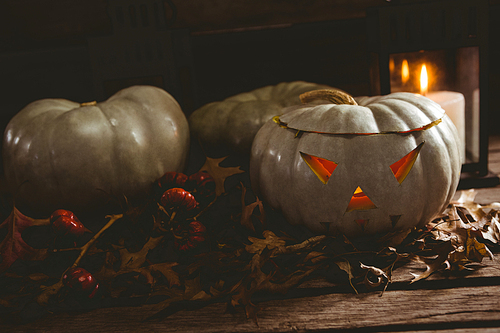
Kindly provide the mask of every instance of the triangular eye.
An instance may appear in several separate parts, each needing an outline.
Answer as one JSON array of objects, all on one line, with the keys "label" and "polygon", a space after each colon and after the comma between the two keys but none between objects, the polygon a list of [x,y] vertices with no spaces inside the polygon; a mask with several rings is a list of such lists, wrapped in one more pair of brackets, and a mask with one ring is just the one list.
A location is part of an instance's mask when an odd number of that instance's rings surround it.
[{"label": "triangular eye", "polygon": [[412,168],[419,153],[424,143],[423,141],[420,145],[413,150],[398,161],[392,164],[390,167],[395,177],[400,184],[404,181],[406,177],[409,173]]},{"label": "triangular eye", "polygon": [[304,153],[300,152],[301,156],[306,163],[310,168],[323,183],[323,185],[327,183],[331,175],[337,166],[338,164],[332,161]]}]

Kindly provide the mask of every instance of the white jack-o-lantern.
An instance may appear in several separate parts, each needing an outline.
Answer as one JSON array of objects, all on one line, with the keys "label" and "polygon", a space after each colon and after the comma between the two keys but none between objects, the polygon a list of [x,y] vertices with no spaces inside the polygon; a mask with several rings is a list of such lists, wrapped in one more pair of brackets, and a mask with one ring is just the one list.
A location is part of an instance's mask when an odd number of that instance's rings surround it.
[{"label": "white jack-o-lantern", "polygon": [[256,135],[252,147],[250,173],[253,190],[273,208],[282,211],[286,219],[292,224],[303,224],[314,232],[332,234],[343,234],[354,237],[369,234],[382,233],[422,226],[443,210],[454,195],[459,180],[461,167],[461,150],[456,128],[438,104],[422,96],[409,93],[396,93],[384,96],[357,98],[359,105],[348,95],[328,89],[302,94],[304,104],[288,108],[283,114],[266,123]]}]

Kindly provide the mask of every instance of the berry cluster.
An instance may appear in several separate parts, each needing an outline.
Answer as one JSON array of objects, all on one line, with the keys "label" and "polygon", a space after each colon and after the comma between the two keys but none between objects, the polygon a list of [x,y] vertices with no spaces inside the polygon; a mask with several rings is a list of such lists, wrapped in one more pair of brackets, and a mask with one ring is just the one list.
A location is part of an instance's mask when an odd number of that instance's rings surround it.
[{"label": "berry cluster", "polygon": [[207,172],[201,171],[188,176],[182,173],[172,172],[167,172],[154,183],[154,191],[159,209],[159,213],[156,219],[160,226],[161,231],[173,233],[175,246],[179,251],[184,251],[196,248],[201,243],[205,241],[206,228],[202,223],[196,220],[197,216],[203,208],[210,204],[215,198],[215,181]]},{"label": "berry cluster", "polygon": [[[161,233],[170,235],[176,249],[182,252],[194,249],[206,240],[206,227],[196,219],[216,198],[215,189],[215,180],[206,172],[201,171],[189,176],[182,173],[172,172],[167,172],[153,183],[153,200],[157,209],[154,215],[155,224]],[[76,247],[77,242],[82,240],[82,235],[88,230],[72,211],[62,209],[58,209],[51,214],[50,221],[53,230],[56,236],[56,248],[63,248],[67,245]],[[95,298],[99,288],[99,284],[92,274],[81,267],[71,267],[63,274],[62,281],[63,285],[73,294],[80,298],[89,299]]]}]

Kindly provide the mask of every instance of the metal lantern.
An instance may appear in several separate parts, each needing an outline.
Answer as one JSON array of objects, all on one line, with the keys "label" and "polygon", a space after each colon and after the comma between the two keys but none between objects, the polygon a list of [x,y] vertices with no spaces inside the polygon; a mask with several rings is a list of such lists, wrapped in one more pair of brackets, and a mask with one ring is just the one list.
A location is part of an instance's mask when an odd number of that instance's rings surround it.
[{"label": "metal lantern", "polygon": [[495,186],[499,183],[499,178],[488,171],[488,2],[484,0],[445,0],[403,5],[389,4],[383,7],[374,8],[369,11],[367,27],[370,53],[371,85],[373,95],[387,94],[400,91],[419,93],[426,96],[440,104],[455,124],[460,135],[463,147],[462,174],[459,188]]}]

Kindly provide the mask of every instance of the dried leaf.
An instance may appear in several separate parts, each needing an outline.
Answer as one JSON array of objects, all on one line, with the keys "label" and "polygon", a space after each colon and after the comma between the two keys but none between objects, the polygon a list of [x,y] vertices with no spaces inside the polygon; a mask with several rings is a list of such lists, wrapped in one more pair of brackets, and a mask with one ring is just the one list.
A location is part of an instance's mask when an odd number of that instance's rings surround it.
[{"label": "dried leaf", "polygon": [[[361,263],[360,262],[360,267],[365,270],[366,270],[366,273],[364,279],[364,283],[367,287],[372,288],[380,286],[383,282],[387,285],[389,283],[389,279],[387,275],[382,269],[372,266],[368,266]],[[372,281],[373,276],[374,277],[375,277],[377,281]]]},{"label": "dried leaf", "polygon": [[230,176],[237,174],[245,172],[238,167],[222,167],[218,165],[228,157],[214,158],[206,157],[206,161],[199,171],[207,171],[214,179],[216,186],[216,196],[219,196],[225,192],[224,181]]},{"label": "dried leaf", "polygon": [[171,268],[178,265],[178,263],[172,262],[166,262],[164,263],[154,264],[147,267],[149,271],[156,271],[161,273],[167,279],[169,283],[169,287],[176,286],[180,286],[181,284],[179,276],[180,275]]},{"label": "dried leaf", "polygon": [[202,289],[200,282],[200,276],[195,277],[195,278],[188,280],[185,281],[185,290],[184,295],[185,293],[184,299],[190,299],[200,292]]},{"label": "dried leaf", "polygon": [[105,260],[99,271],[97,271],[94,275],[96,279],[101,281],[105,280],[109,280],[117,275],[117,273],[113,268],[114,263],[118,261],[118,258],[111,252],[106,252]]},{"label": "dried leaf", "polygon": [[487,205],[481,205],[475,202],[474,201],[477,192],[473,189],[465,191],[461,191],[460,197],[454,205],[455,206],[460,207],[459,210],[466,209],[467,213],[472,217],[474,221],[473,226],[479,229],[483,229],[485,224],[488,223],[494,213],[500,211],[500,203],[491,203]]},{"label": "dried leaf", "polygon": [[336,261],[335,264],[342,270],[347,273],[350,285],[352,287],[356,294],[358,294],[358,292],[356,288],[354,286],[352,282],[354,278],[354,276],[352,272],[352,267],[348,260],[342,260],[340,261]]},{"label": "dried leaf", "polygon": [[493,255],[490,250],[486,246],[486,245],[478,241],[471,231],[472,230],[467,230],[467,239],[465,249],[466,247],[466,251],[465,251],[467,259],[477,262],[482,262],[483,257],[488,257],[493,259]]},{"label": "dried leaf", "polygon": [[437,220],[430,223],[429,225],[433,227],[431,232],[436,240],[445,241],[451,241],[453,245],[457,248],[464,245],[466,241],[467,235],[467,229],[472,228],[472,225],[468,225],[463,222],[460,216],[457,211],[457,207],[453,205],[447,210],[448,215],[441,220]]},{"label": "dried leaf", "polygon": [[376,241],[380,244],[382,244],[387,247],[394,247],[399,245],[405,240],[407,236],[411,233],[412,229],[408,229],[404,230],[400,230],[386,234],[378,240]]},{"label": "dried leaf", "polygon": [[500,222],[498,218],[498,216],[491,216],[491,218],[481,231],[483,237],[488,240],[496,244],[498,244],[500,240]]},{"label": "dried leaf", "polygon": [[410,283],[414,283],[418,281],[426,278],[435,272],[443,268],[442,266],[449,267],[448,257],[455,249],[450,241],[445,241],[447,242],[440,243],[436,246],[435,251],[437,255],[433,257],[426,257],[415,255],[412,259],[418,262],[424,263],[426,265],[426,269],[423,273],[417,274],[410,272],[414,277]]},{"label": "dried leaf", "polygon": [[0,253],[2,257],[2,261],[0,264],[0,274],[6,270],[18,259],[25,260],[43,260],[47,255],[47,249],[35,249],[24,242],[22,234],[25,229],[32,226],[37,226],[50,225],[50,219],[34,219],[23,215],[15,206],[11,213],[0,226],[0,229],[4,228],[8,228],[7,236],[5,238],[0,244]]},{"label": "dried leaf", "polygon": [[38,304],[42,305],[46,305],[49,301],[52,296],[57,294],[59,291],[63,286],[62,280],[61,280],[56,283],[50,286],[41,286],[42,292],[37,296],[36,300]]},{"label": "dried leaf", "polygon": [[203,290],[193,296],[190,300],[195,301],[193,300],[197,300],[206,301],[212,299],[212,296],[208,294],[204,291]]},{"label": "dried leaf", "polygon": [[119,249],[121,262],[119,272],[126,272],[131,270],[136,269],[142,266],[146,260],[146,257],[149,251],[157,246],[163,237],[164,236],[160,236],[155,238],[151,237],[141,250],[137,252],[130,252],[125,248]]},{"label": "dried leaf", "polygon": [[262,233],[265,239],[261,239],[249,236],[248,239],[253,243],[250,245],[246,245],[245,250],[250,253],[256,253],[260,254],[266,247],[270,250],[275,248],[279,248],[284,247],[286,241],[277,236],[271,231],[266,230]]},{"label": "dried leaf", "polygon": [[[245,227],[250,230],[255,231],[255,228],[251,218],[252,216],[256,216],[263,226],[265,222],[265,213],[262,201],[261,202],[257,196],[256,201],[248,205],[245,204],[246,187],[241,182],[240,184],[242,191],[241,201],[242,207],[242,212],[240,220],[241,225]],[[260,215],[253,215],[254,210],[257,206],[259,207]]]},{"label": "dried leaf", "polygon": [[293,244],[285,247],[278,247],[275,249],[273,254],[277,255],[280,254],[287,254],[303,252],[304,250],[308,250],[315,247],[328,237],[325,235],[317,235],[319,236],[314,236],[300,243]]},{"label": "dried leaf", "polygon": [[275,272],[265,273],[260,269],[269,258],[270,254],[270,250],[264,251],[265,247],[257,253],[254,254],[248,267],[250,268],[250,273],[247,275],[233,287],[229,292],[233,294],[229,300],[228,307],[233,308],[240,306],[244,307],[247,318],[254,320],[255,323],[258,324],[256,315],[259,310],[259,308],[251,302],[251,298],[254,293],[260,290],[263,290],[264,283],[269,281]]},{"label": "dried leaf", "polygon": [[306,262],[310,260],[312,263],[316,263],[326,259],[329,257],[325,256],[325,253],[316,251],[312,251],[305,257],[304,262]]},{"label": "dried leaf", "polygon": [[197,301],[204,300],[205,295],[203,294],[199,275],[195,278],[184,281],[184,290],[177,288],[169,288],[160,292],[155,292],[156,295],[168,295],[169,298],[152,306],[152,310],[157,311],[154,315],[146,317],[149,320],[164,318],[185,308],[186,306],[186,301]]},{"label": "dried leaf", "polygon": [[49,276],[43,273],[39,273],[34,273],[29,275],[29,279],[33,281],[41,281],[49,279]]}]

